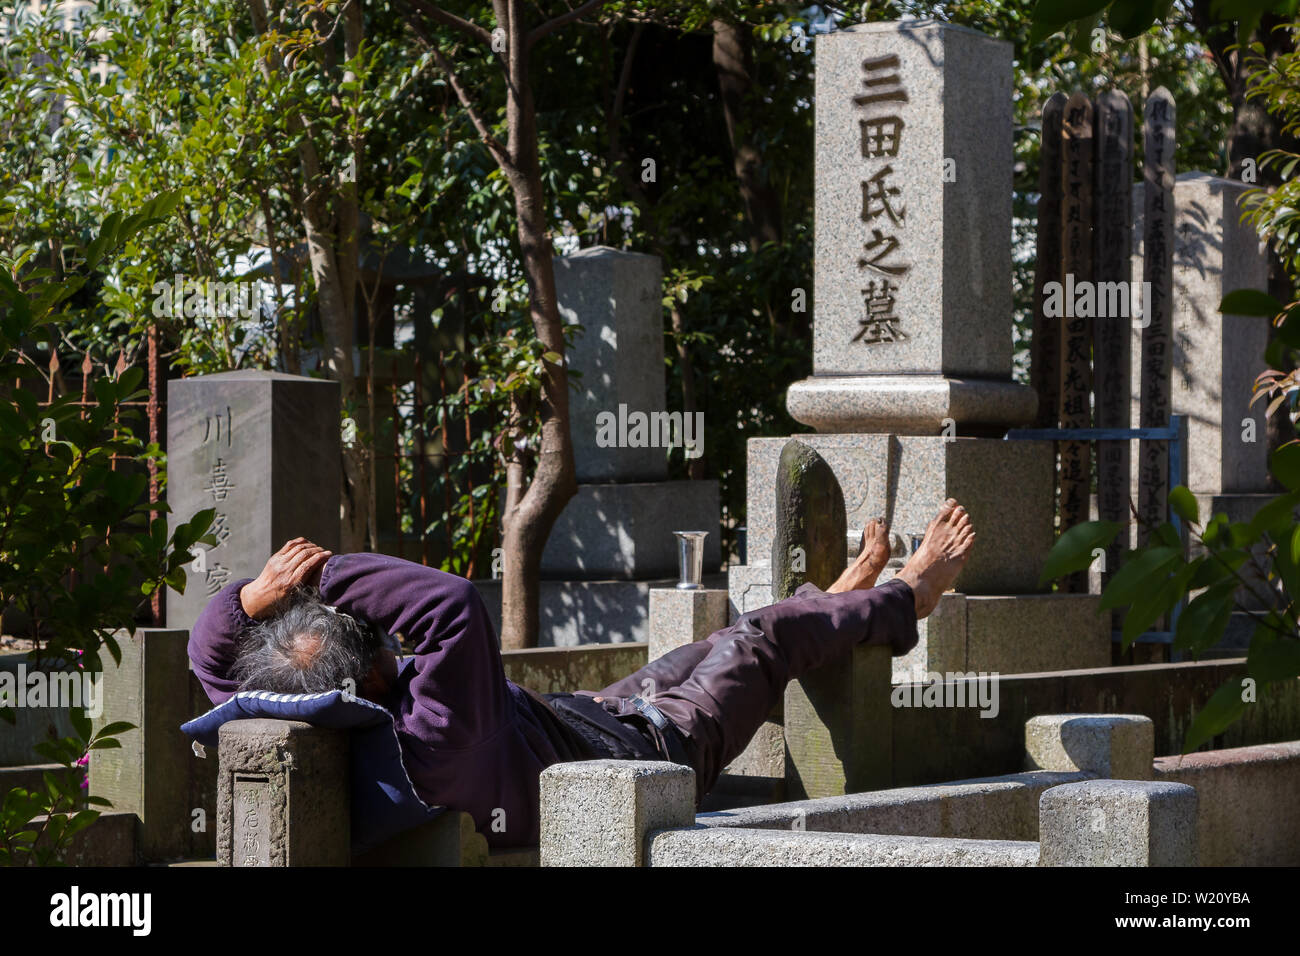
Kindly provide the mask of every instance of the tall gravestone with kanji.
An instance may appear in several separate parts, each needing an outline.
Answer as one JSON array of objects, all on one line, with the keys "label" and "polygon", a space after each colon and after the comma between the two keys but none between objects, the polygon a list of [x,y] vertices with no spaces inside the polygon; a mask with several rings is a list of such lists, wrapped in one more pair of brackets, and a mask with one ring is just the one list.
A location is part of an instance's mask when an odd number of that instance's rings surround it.
[{"label": "tall gravestone with kanji", "polygon": [[[1022,672],[1109,664],[1108,626],[1097,616],[1095,595],[1046,593],[1038,578],[1053,541],[1054,459],[1050,442],[1002,440],[1009,427],[1033,424],[1039,400],[1033,389],[1012,380],[1012,46],[970,29],[930,20],[861,25],[818,37],[816,42],[813,375],[790,386],[786,403],[792,416],[818,433],[798,436],[830,465],[843,491],[851,547],[870,518],[885,518],[895,537],[896,557],[881,578],[894,574],[945,498],[955,497],[968,509],[979,531],[979,543],[955,588],[921,626],[920,643],[911,654],[894,660],[894,681],[917,679],[934,672]],[[749,440],[747,486],[749,563],[730,571],[732,611],[741,613],[772,601],[776,475],[785,437]]]},{"label": "tall gravestone with kanji", "polygon": [[235,579],[258,576],[268,557],[290,539],[303,536],[329,550],[338,551],[340,538],[341,424],[338,382],[263,371],[234,371],[169,382],[167,427],[169,528],[204,509],[215,509],[212,530],[216,546],[197,545],[192,561],[186,565],[187,582],[184,595],[167,592],[167,623],[172,628],[190,628],[211,597]]}]

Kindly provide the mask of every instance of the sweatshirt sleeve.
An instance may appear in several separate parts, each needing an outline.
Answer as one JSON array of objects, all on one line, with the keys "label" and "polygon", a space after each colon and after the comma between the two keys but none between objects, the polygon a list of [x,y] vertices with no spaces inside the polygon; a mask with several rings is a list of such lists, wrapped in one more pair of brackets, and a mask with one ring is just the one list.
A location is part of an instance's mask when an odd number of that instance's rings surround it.
[{"label": "sweatshirt sleeve", "polygon": [[239,635],[256,624],[244,611],[240,599],[240,590],[253,579],[247,578],[233,582],[215,595],[209,602],[193,626],[188,644],[188,652],[194,672],[214,706],[223,703],[239,690],[238,684],[228,676],[235,662]]},{"label": "sweatshirt sleeve", "polygon": [[325,602],[367,620],[391,634],[401,634],[414,649],[414,663],[407,697],[401,705],[409,729],[424,741],[449,749],[469,749],[508,726],[511,700],[502,667],[496,633],[484,603],[474,586],[464,578],[391,556],[367,553],[350,553],[330,557],[321,575],[320,590]]}]

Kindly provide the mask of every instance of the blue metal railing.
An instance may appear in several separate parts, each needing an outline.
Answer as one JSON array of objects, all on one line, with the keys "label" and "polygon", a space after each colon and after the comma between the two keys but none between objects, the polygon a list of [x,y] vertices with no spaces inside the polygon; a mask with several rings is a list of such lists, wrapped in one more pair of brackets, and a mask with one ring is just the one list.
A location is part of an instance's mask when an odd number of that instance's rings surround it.
[{"label": "blue metal railing", "polygon": [[[1182,415],[1171,415],[1169,426],[1162,428],[1025,428],[1008,430],[1004,440],[1073,441],[1089,442],[1142,440],[1167,442],[1169,492],[1177,485],[1185,483],[1187,428],[1187,417]],[[1173,644],[1174,630],[1145,632],[1135,639],[1135,643]],[[1168,511],[1169,519],[1180,539],[1184,538],[1181,520],[1171,507]],[[1186,603],[1185,595],[1175,607],[1171,616],[1171,628],[1176,628],[1177,621]],[[1112,630],[1112,640],[1117,643],[1122,641],[1121,631]]]}]

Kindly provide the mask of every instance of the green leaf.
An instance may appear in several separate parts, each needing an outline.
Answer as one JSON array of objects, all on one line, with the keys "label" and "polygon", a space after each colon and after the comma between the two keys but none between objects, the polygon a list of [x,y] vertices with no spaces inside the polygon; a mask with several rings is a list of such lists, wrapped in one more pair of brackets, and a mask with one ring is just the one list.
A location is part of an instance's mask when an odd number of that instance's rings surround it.
[{"label": "green leaf", "polygon": [[1142,551],[1134,552],[1113,577],[1103,592],[1099,606],[1100,610],[1108,610],[1131,604],[1140,592],[1164,580],[1166,576],[1182,558],[1180,550],[1167,547],[1153,547]]},{"label": "green leaf", "polygon": [[1273,533],[1278,539],[1287,540],[1295,520],[1295,513],[1300,504],[1300,492],[1293,491],[1275,498],[1260,508],[1252,518],[1246,530],[1250,541],[1257,539],[1265,532]]},{"label": "green leaf", "polygon": [[1175,514],[1190,524],[1199,524],[1199,511],[1197,502],[1194,496],[1186,486],[1179,485],[1172,490],[1169,496],[1169,503]]},{"label": "green leaf", "polygon": [[1224,296],[1218,308],[1219,313],[1230,315],[1274,317],[1284,312],[1285,305],[1268,293],[1255,289],[1237,289]]},{"label": "green leaf", "polygon": [[1270,641],[1260,641],[1257,636],[1251,643],[1247,661],[1247,667],[1250,675],[1260,682],[1268,682],[1291,679],[1300,676],[1300,639],[1279,637]]},{"label": "green leaf", "polygon": [[1128,0],[1128,2],[1113,3],[1107,12],[1108,22],[1111,28],[1127,40],[1132,39],[1147,31],[1158,18],[1159,0]]},{"label": "green leaf", "polygon": [[96,736],[97,739],[121,734],[131,730],[136,729],[136,725],[127,721],[116,721],[108,724],[99,730]]},{"label": "green leaf", "polygon": [[1242,677],[1231,679],[1219,688],[1194,718],[1184,737],[1183,754],[1191,753],[1220,733],[1240,718],[1246,707],[1243,697]]},{"label": "green leaf", "polygon": [[1174,647],[1196,655],[1219,642],[1231,618],[1237,582],[1233,579],[1227,579],[1206,590],[1191,601],[1179,616],[1175,632]]},{"label": "green leaf", "polygon": [[1270,470],[1274,477],[1292,492],[1300,490],[1300,441],[1293,441],[1275,450],[1270,459]]},{"label": "green leaf", "polygon": [[1075,572],[1087,569],[1094,559],[1094,551],[1098,548],[1106,549],[1125,526],[1121,523],[1108,521],[1091,521],[1079,524],[1065,531],[1058,539],[1048,556],[1039,580],[1040,585]]},{"label": "green leaf", "polygon": [[1186,586],[1195,570],[1193,565],[1184,565],[1179,571],[1153,589],[1144,591],[1134,601],[1124,620],[1122,631],[1122,646],[1125,651],[1138,636],[1150,629],[1160,618],[1170,613],[1177,602],[1186,592]]}]

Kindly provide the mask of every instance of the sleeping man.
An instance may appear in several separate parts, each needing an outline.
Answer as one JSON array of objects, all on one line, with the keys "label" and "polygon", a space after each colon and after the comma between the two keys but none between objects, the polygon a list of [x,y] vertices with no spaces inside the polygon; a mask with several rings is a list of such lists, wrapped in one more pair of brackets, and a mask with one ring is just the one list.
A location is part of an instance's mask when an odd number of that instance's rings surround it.
[{"label": "sleeping man", "polygon": [[[535,844],[539,835],[539,776],[544,767],[560,761],[607,759],[671,760],[695,768],[698,798],[705,796],[725,767],[741,753],[782,697],[787,681],[847,654],[856,643],[887,645],[899,656],[917,644],[916,621],[930,614],[968,559],[975,537],[968,513],[950,498],[929,525],[921,545],[892,580],[874,585],[890,554],[884,522],[869,522],[860,554],[826,592],[806,583],[789,599],[744,615],[706,640],[677,648],[618,682],[597,691],[539,695],[506,680],[493,625],[475,587],[464,578],[388,556],[368,553],[332,554],[299,537],[272,556],[257,579],[235,581],[212,598],[192,630],[188,651],[195,671],[214,705],[243,690],[309,694],[344,689],[388,709],[394,719],[404,761],[415,790],[426,803],[467,811],[493,848]],[[400,662],[385,635],[402,635],[413,654]]]}]

